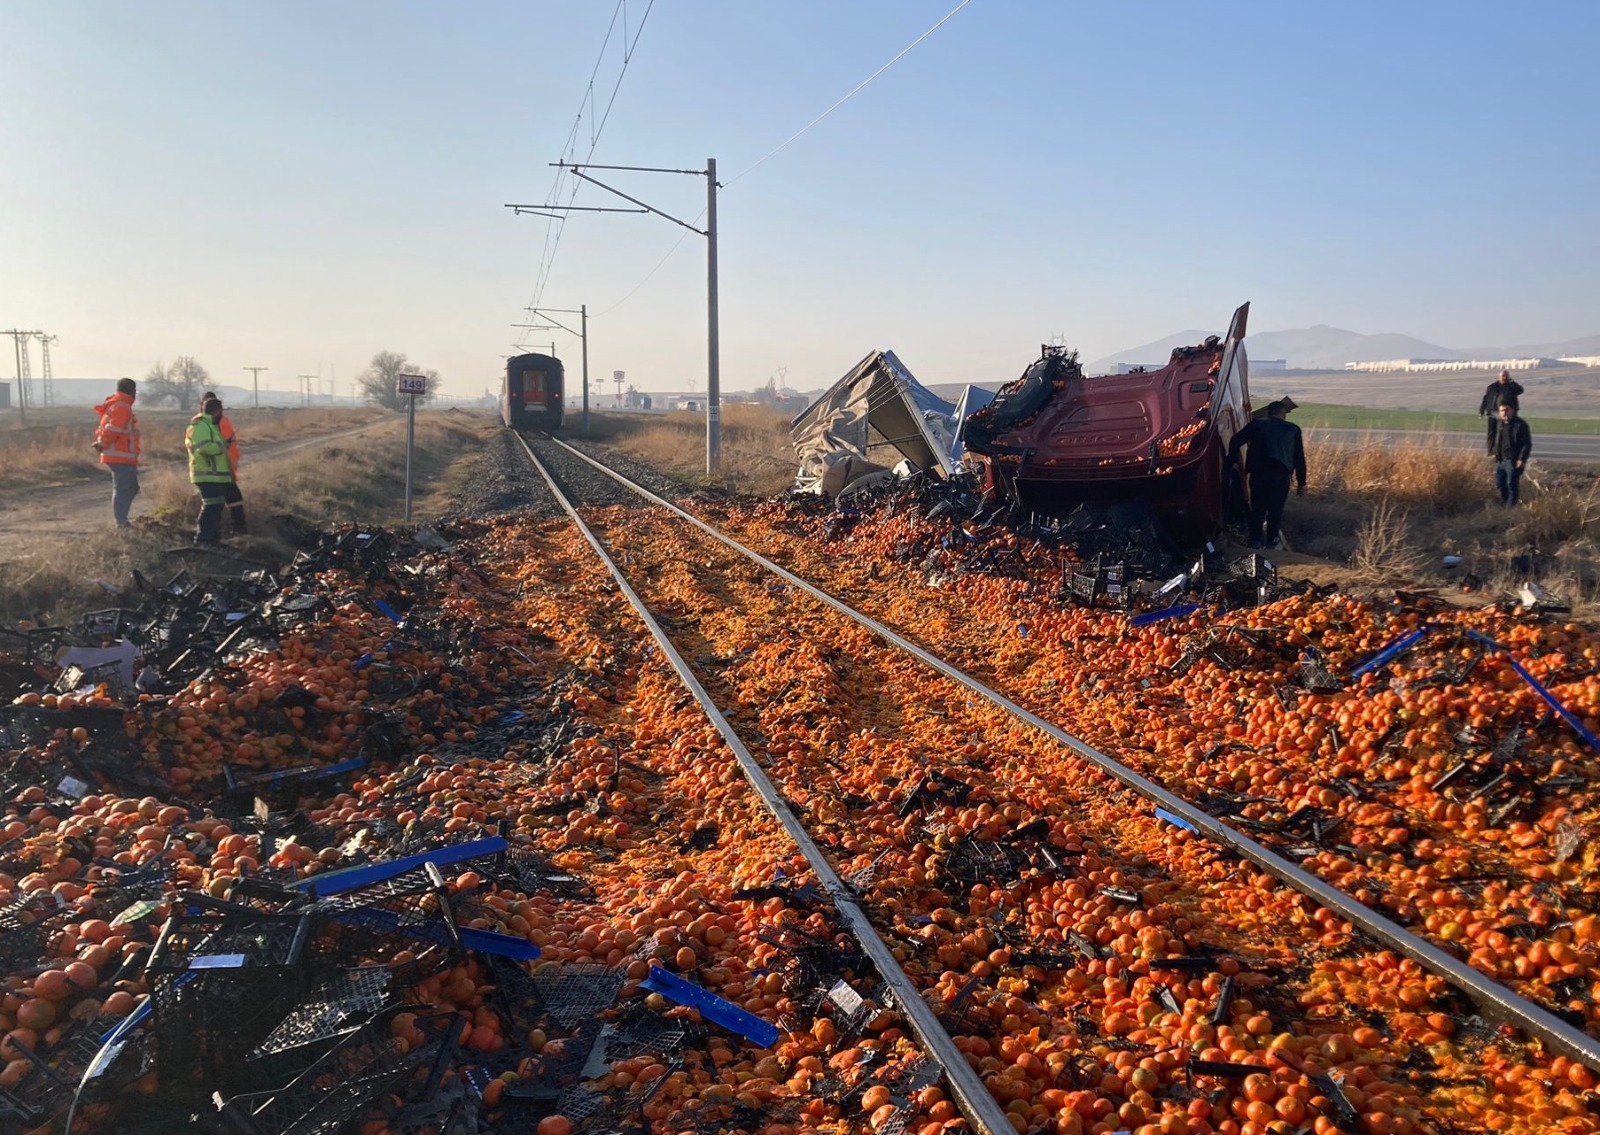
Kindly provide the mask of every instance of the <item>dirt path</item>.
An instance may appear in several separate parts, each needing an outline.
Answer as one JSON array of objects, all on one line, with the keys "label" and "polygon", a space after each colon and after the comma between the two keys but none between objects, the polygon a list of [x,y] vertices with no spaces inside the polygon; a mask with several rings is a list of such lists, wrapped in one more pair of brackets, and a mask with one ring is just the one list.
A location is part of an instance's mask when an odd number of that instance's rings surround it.
[{"label": "dirt path", "polygon": [[[0,539],[41,535],[62,536],[81,535],[105,529],[110,523],[111,486],[109,473],[104,473],[90,483],[48,486],[26,496],[0,501]],[[242,455],[243,486],[247,492],[251,468],[279,460],[293,453],[324,446],[392,425],[389,418],[364,425],[314,436],[251,445]],[[134,501],[130,514],[133,521],[150,514],[157,506],[157,496],[151,490],[157,477],[182,471],[181,464],[165,463],[141,468],[141,493]]]}]

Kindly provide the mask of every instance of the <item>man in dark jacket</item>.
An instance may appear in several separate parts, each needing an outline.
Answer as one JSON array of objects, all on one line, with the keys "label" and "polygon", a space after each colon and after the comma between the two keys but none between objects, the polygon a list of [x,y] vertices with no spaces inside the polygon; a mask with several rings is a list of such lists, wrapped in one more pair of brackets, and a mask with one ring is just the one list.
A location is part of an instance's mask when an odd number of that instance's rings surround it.
[{"label": "man in dark jacket", "polygon": [[1498,424],[1498,408],[1504,401],[1511,401],[1515,406],[1524,392],[1524,387],[1512,380],[1508,370],[1502,369],[1496,381],[1492,382],[1488,385],[1480,402],[1479,415],[1487,418],[1487,441],[1492,447]]},{"label": "man in dark jacket", "polygon": [[1299,493],[1304,494],[1307,474],[1301,429],[1286,420],[1287,411],[1282,402],[1274,402],[1269,405],[1266,417],[1252,420],[1234,435],[1229,448],[1229,462],[1237,466],[1241,448],[1248,447],[1248,459],[1245,468],[1250,494],[1250,547],[1282,548],[1281,522],[1292,476],[1297,480]]},{"label": "man in dark jacket", "polygon": [[1516,400],[1504,400],[1499,403],[1489,442],[1489,456],[1494,459],[1496,484],[1503,503],[1514,507],[1518,504],[1520,479],[1531,453],[1531,431],[1526,422],[1518,416]]}]

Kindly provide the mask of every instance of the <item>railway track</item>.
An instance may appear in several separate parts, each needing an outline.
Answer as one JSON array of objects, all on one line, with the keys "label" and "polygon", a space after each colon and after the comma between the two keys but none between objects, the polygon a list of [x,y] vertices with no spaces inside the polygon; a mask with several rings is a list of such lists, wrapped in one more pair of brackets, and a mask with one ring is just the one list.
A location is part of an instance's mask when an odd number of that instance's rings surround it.
[{"label": "railway track", "polygon": [[[1054,991],[1051,972],[1100,977],[1113,992],[1098,1022],[1079,1022],[1081,1039],[1096,1038],[1105,1051],[1129,1051],[1128,1044],[1152,1053],[1173,1053],[1176,1039],[1210,1056],[1243,1055],[1250,1047],[1212,1051],[1191,1036],[1199,996],[1227,1000],[1216,987],[1224,951],[1235,965],[1237,954],[1252,955],[1256,971],[1234,976],[1255,979],[1253,995],[1264,1004],[1276,1004],[1276,1013],[1251,1013],[1241,1036],[1266,1035],[1284,1024],[1312,1036],[1343,1036],[1327,1002],[1309,996],[1337,975],[1405,973],[1398,1000],[1387,1001],[1389,1011],[1420,1017],[1442,1028],[1463,1015],[1456,996],[1465,997],[1489,1021],[1509,1024],[1550,1051],[1589,1065],[1600,1064],[1600,1045],[1591,1037],[1304,870],[1268,848],[896,633],[584,454],[554,439],[537,439],[527,452],[558,496],[562,479],[581,480],[599,470],[628,492],[667,511],[671,519],[653,511],[647,521],[635,510],[624,520],[602,514],[594,531],[572,502],[563,499],[563,507],[610,572],[732,750],[751,785],[800,848],[854,936],[884,976],[924,1051],[944,1070],[967,1118],[979,1131],[1017,1130],[1018,1109],[1000,1110],[993,1067],[985,1080],[973,1072],[985,1067],[983,1058],[970,1060],[972,1045],[956,1048],[956,1038],[976,1037],[997,1052],[1025,1031],[1021,1013],[1003,1014],[1000,1020],[977,1025],[968,1013],[951,1027],[951,1012],[931,1013],[928,1006],[960,1006],[976,987],[1008,987],[1044,1002]],[[1003,744],[955,744],[955,751],[970,750],[965,761],[942,761],[928,754],[915,761],[903,752],[879,752],[857,743],[875,728],[874,714],[888,710],[904,718],[917,712],[916,700],[881,684],[874,705],[844,718],[854,733],[807,739],[795,721],[768,713],[788,691],[769,691],[767,700],[749,683],[730,678],[733,668],[714,659],[715,642],[707,623],[777,587],[787,596],[802,593],[828,613],[813,625],[829,627],[820,638],[849,643],[863,654],[889,649],[904,663],[893,670],[898,680],[941,689],[926,700],[950,702],[949,690],[984,701],[984,712],[961,715],[977,734],[1006,739]],[[1426,1130],[1427,1119],[1410,1120],[1399,1106],[1358,1117],[1345,1113],[1340,1104],[1315,1066],[1308,1076],[1294,1070],[1306,1057],[1291,1044],[1279,1044],[1254,1073],[1227,1059],[1155,1061],[1153,1068],[1138,1064],[1138,1081],[1194,1099],[1206,1097],[1211,1110],[1219,1099],[1243,1100],[1250,1091],[1229,1091],[1242,1076],[1272,1074],[1285,1081],[1300,1077],[1306,1100],[1255,1084],[1254,1094],[1295,1101],[1268,1120],[1251,1098],[1231,1121],[1238,1130],[1324,1130],[1342,1119],[1348,1130]],[[1021,878],[1010,879],[992,857],[1017,830],[1013,813],[1023,829],[1042,820],[1048,835],[1041,843],[1045,856],[1061,868],[1060,853],[1092,847],[1109,862],[1138,870],[1111,870],[1094,879],[1099,907],[1119,907],[1121,929],[1149,930],[1157,918],[1133,918],[1152,898],[1171,928],[1188,923],[1186,931],[1131,948],[1121,935],[1114,936],[1135,967],[1130,971],[1103,942],[1086,941],[1075,930],[1062,934],[1067,925],[1029,925],[1024,936],[1004,916],[1044,894],[1055,895],[1033,859]],[[861,859],[880,865],[886,860],[914,879],[919,851],[930,841],[947,862],[963,854],[980,862],[987,853],[995,885],[974,882],[972,894],[953,898],[924,929],[953,925],[963,942],[976,936],[990,960],[979,961],[977,979],[944,971],[935,976],[916,952],[894,946],[926,911],[914,911],[911,921],[902,916],[928,894],[915,886],[862,884]],[[1276,958],[1262,943],[1260,934],[1206,942],[1193,928],[1203,924],[1207,904],[1238,902],[1248,908],[1263,886],[1274,898],[1273,912],[1286,916],[1297,909],[1298,932],[1278,942]],[[1026,733],[1069,751],[1082,764],[1078,785],[1033,775],[1002,755]],[[1218,1114],[1196,1106],[1184,1112],[1194,1123],[1182,1129],[1172,1124],[1166,1102],[1147,1092],[1131,1114],[1085,1115],[1082,1129],[1095,1130],[1094,1123],[1121,1122],[1130,1129],[1203,1130]],[[1348,1026],[1373,1051],[1389,1048],[1390,1061],[1371,1061],[1389,1070],[1393,1087],[1407,1080],[1406,1061],[1417,1062],[1418,1039],[1447,1043],[1437,1029],[1397,1033],[1394,1045],[1367,1026]],[[802,622],[810,629],[814,615],[793,624],[764,623],[765,634],[779,639],[797,663],[827,661],[827,653],[814,654],[819,638],[794,632]],[[1177,1032],[1130,1029],[1110,1006],[1129,992],[1140,992],[1157,1011],[1135,1007],[1142,1025],[1158,1024],[1169,1009]],[[1429,1102],[1431,1114],[1453,1116],[1434,1128],[1472,1118],[1472,1108],[1452,1108],[1448,1088],[1438,1086]],[[939,794],[957,795],[976,787],[996,804],[987,815],[970,814]],[[1260,967],[1279,966],[1298,1003],[1277,999],[1261,980]],[[1102,805],[1091,838],[1061,822],[1071,805],[1091,814]],[[1184,849],[1203,844],[1226,850],[1229,858],[1214,855],[1202,869],[1184,859]],[[843,816],[829,809],[826,798],[834,793],[815,791],[821,778],[828,778],[847,805]],[[1160,982],[1153,974],[1198,972],[1211,966],[1205,980]],[[1228,862],[1250,864],[1246,886],[1230,886]],[[841,838],[841,831],[862,826],[890,837],[878,840]],[[1315,1055],[1335,1062],[1345,1041],[1324,1041]],[[1210,1087],[1195,1096],[1194,1066],[1220,1078],[1199,1082]],[[674,638],[698,648],[698,666],[686,661]],[[1152,889],[1137,872],[1154,867],[1164,882]],[[758,650],[763,632],[746,627],[747,652]],[[859,873],[853,886],[841,878],[840,856]],[[768,760],[765,765],[741,737],[756,737]],[[959,951],[934,951],[939,961],[966,961]],[[1308,973],[1293,973],[1311,953],[1319,955]],[[665,628],[651,610],[670,610]],[[1417,1078],[1441,1084],[1450,1078],[1429,1074]],[[1224,939],[1229,933],[1222,918],[1213,929]],[[1187,1087],[1176,1083],[1183,1067],[1189,1068]],[[949,946],[936,931],[923,940]],[[1060,947],[1048,958],[1041,956],[1041,945]],[[891,768],[899,779],[892,786],[882,782]],[[835,760],[825,750],[837,744],[844,752]],[[946,824],[937,837],[930,836],[928,825]],[[1149,805],[1137,813],[1128,806],[1137,799]],[[1112,819],[1103,813],[1107,799],[1113,802]],[[959,913],[947,912],[951,903],[969,908]],[[813,832],[819,828],[826,837],[827,850]],[[1393,1122],[1371,1118],[1374,1113],[1395,1117]],[[899,822],[879,831],[891,814]],[[1291,890],[1299,906],[1282,898]],[[1413,980],[1418,975],[1434,975],[1426,983]],[[840,627],[851,626],[857,637],[850,637]],[[1215,1003],[1203,1015],[1218,1016]],[[1015,961],[1032,953],[1036,962]],[[1106,918],[1108,911],[1096,908],[1096,917]],[[864,647],[868,633],[877,643]],[[913,834],[913,820],[924,824]],[[1481,1028],[1477,1040],[1490,1039]],[[926,775],[913,779],[919,766]],[[617,503],[612,495],[601,506]],[[887,674],[889,663],[876,663]],[[1264,878],[1284,885],[1278,890]]]}]

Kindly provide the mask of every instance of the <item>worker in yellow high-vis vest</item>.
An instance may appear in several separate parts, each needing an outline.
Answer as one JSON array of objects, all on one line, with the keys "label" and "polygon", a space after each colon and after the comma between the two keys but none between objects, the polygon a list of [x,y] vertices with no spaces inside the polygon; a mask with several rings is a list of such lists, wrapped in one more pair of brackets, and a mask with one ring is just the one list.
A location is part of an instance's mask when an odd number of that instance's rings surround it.
[{"label": "worker in yellow high-vis vest", "polygon": [[190,479],[200,494],[201,504],[194,543],[201,546],[217,546],[221,544],[221,520],[226,501],[227,487],[233,480],[227,444],[220,428],[223,407],[219,400],[212,398],[204,401],[200,412],[190,421],[184,440],[188,451]]}]

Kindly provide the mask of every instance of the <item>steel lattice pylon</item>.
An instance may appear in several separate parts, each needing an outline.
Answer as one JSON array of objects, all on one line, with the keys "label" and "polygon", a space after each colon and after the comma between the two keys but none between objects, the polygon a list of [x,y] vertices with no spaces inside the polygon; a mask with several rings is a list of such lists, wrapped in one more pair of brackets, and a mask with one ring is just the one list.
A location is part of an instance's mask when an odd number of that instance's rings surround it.
[{"label": "steel lattice pylon", "polygon": [[43,403],[47,407],[56,405],[53,386],[53,373],[50,354],[50,345],[58,340],[58,336],[47,334],[41,331],[36,331],[33,336],[38,339],[41,345],[41,380]]},{"label": "steel lattice pylon", "polygon": [[33,403],[31,384],[31,340],[43,333],[13,329],[2,333],[13,337],[15,350],[15,370],[18,387],[18,408],[23,414]]}]

